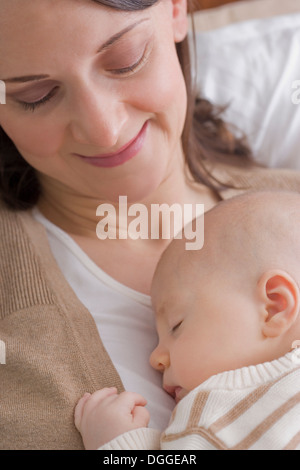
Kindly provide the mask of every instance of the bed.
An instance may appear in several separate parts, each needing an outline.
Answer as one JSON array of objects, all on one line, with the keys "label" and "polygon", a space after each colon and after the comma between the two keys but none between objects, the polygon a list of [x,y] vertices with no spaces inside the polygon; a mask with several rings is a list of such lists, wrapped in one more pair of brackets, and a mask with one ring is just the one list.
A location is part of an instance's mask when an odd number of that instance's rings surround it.
[{"label": "bed", "polygon": [[300,0],[255,0],[228,2],[213,0],[194,0],[193,13],[196,35],[196,62],[194,66],[194,76],[198,92],[216,104],[228,106],[224,118],[246,134],[257,160],[267,166],[300,169],[300,13]]}]

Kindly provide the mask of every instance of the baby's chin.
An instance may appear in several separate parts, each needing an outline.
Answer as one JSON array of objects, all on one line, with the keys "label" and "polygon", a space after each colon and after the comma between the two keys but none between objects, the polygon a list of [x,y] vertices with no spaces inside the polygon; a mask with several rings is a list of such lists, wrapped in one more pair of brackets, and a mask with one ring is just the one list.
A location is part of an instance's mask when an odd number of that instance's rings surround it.
[{"label": "baby's chin", "polygon": [[175,396],[174,397],[176,404],[177,404],[190,392],[186,390],[179,386],[177,387],[176,387],[174,392]]}]

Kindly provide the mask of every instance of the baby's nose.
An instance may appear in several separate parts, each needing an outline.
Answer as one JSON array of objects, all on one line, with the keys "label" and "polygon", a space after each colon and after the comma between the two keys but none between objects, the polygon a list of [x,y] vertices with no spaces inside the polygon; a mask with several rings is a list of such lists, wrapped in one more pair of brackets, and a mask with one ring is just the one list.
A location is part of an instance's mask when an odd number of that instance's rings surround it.
[{"label": "baby's nose", "polygon": [[168,352],[159,345],[153,350],[153,351],[150,357],[150,365],[155,369],[161,372],[165,372],[163,371],[168,367],[170,363],[169,356]]}]

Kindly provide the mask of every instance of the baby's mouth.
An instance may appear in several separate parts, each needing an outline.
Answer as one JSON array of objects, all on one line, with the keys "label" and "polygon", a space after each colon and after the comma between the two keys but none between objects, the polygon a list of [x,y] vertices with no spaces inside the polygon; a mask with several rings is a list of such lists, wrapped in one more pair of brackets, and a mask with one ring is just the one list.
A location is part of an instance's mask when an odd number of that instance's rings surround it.
[{"label": "baby's mouth", "polygon": [[165,391],[173,397],[176,403],[177,404],[186,394],[183,388],[179,386],[168,386],[166,385],[163,387]]}]

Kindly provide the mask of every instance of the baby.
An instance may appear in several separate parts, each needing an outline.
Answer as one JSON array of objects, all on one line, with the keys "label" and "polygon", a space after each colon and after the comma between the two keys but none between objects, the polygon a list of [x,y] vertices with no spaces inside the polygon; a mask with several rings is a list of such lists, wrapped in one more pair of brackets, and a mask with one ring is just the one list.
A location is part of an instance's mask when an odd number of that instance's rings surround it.
[{"label": "baby", "polygon": [[177,403],[168,427],[163,433],[147,427],[149,419],[145,398],[129,391],[118,394],[116,388],[107,388],[82,397],[75,410],[75,423],[82,436],[86,449],[114,450],[119,449],[194,449],[267,450],[300,449],[300,356],[295,349],[300,339],[300,194],[284,192],[258,192],[245,194],[221,203],[205,214],[204,247],[198,251],[185,251],[185,239],[173,240],[161,258],[154,276],[151,294],[156,320],[159,342],[150,359],[151,365],[163,373],[163,388],[172,395]]}]

